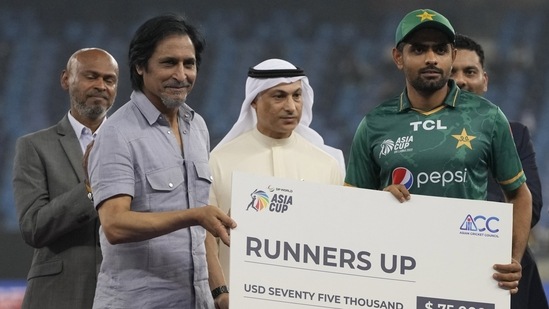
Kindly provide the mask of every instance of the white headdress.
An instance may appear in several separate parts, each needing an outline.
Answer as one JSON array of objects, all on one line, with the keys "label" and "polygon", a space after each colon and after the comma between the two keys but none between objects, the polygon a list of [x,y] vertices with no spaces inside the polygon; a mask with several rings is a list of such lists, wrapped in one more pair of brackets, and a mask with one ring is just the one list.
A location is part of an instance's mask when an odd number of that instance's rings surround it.
[{"label": "white headdress", "polygon": [[250,69],[246,83],[246,96],[242,105],[240,114],[238,119],[226,136],[218,143],[217,147],[254,128],[257,124],[257,116],[251,104],[258,94],[263,91],[283,83],[292,83],[299,80],[302,80],[303,100],[302,114],[300,122],[294,131],[318,147],[322,149],[337,159],[344,171],[345,167],[343,155],[341,150],[325,145],[322,137],[315,131],[309,127],[312,120],[312,107],[314,100],[314,93],[309,83],[308,79],[304,74],[303,70],[284,60],[278,59],[269,59],[262,62]]}]

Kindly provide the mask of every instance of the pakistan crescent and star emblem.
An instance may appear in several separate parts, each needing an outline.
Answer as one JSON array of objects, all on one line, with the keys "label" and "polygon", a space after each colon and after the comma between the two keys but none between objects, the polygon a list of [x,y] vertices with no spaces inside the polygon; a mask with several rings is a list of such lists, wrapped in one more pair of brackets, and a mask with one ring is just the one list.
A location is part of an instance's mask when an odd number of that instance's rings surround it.
[{"label": "pakistan crescent and star emblem", "polygon": [[454,138],[458,140],[458,142],[456,146],[456,148],[458,148],[462,146],[466,146],[470,149],[472,150],[471,141],[476,138],[476,136],[468,135],[464,127],[460,135],[452,135]]},{"label": "pakistan crescent and star emblem", "polygon": [[420,21],[422,22],[426,20],[433,20],[433,16],[435,16],[435,14],[431,14],[425,11],[421,14],[419,15],[415,15],[420,18],[422,19]]}]

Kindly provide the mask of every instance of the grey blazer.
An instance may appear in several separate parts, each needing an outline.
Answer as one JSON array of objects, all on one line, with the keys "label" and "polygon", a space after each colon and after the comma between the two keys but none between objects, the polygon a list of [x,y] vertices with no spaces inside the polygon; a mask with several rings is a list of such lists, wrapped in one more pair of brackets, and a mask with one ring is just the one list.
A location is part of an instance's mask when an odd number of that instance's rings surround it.
[{"label": "grey blazer", "polygon": [[21,234],[26,243],[35,248],[31,266],[27,277],[28,281],[22,308],[80,308],[92,308],[98,271],[101,261],[98,233],[99,222],[97,213],[87,195],[84,183],[84,171],[82,165],[83,154],[79,142],[66,114],[63,119],[55,126],[21,137],[17,140],[13,174],[13,184],[15,201]]}]

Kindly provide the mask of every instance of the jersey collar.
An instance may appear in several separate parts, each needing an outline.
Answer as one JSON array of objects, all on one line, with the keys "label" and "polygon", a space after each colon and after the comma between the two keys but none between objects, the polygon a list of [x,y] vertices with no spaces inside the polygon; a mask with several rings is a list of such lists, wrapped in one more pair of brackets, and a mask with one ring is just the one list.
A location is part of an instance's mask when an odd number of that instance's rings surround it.
[{"label": "jersey collar", "polygon": [[[462,91],[457,86],[454,80],[450,79],[448,82],[449,89],[450,89],[448,94],[444,100],[443,105],[453,107],[457,105],[459,94]],[[406,87],[400,95],[399,112],[409,109],[413,109],[412,108],[411,104],[406,94]],[[436,110],[440,110],[437,107]]]}]

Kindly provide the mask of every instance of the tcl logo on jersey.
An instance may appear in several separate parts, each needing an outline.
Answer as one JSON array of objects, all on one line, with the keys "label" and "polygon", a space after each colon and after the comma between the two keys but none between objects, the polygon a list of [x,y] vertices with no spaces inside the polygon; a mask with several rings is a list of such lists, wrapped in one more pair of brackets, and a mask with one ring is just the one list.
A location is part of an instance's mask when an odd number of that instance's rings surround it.
[{"label": "tcl logo on jersey", "polygon": [[392,184],[402,184],[409,190],[415,182],[418,189],[423,185],[430,184],[439,184],[443,187],[452,183],[465,183],[467,180],[467,169],[460,171],[443,171],[441,172],[435,171],[428,173],[424,172],[420,172],[414,177],[413,173],[406,168],[402,167],[398,167],[393,170],[392,175]]},{"label": "tcl logo on jersey", "polygon": [[447,127],[443,125],[441,120],[435,120],[437,121],[431,120],[424,120],[426,121],[421,121],[411,122],[410,125],[412,127],[413,131],[418,131],[420,128],[426,131],[447,129]]}]

